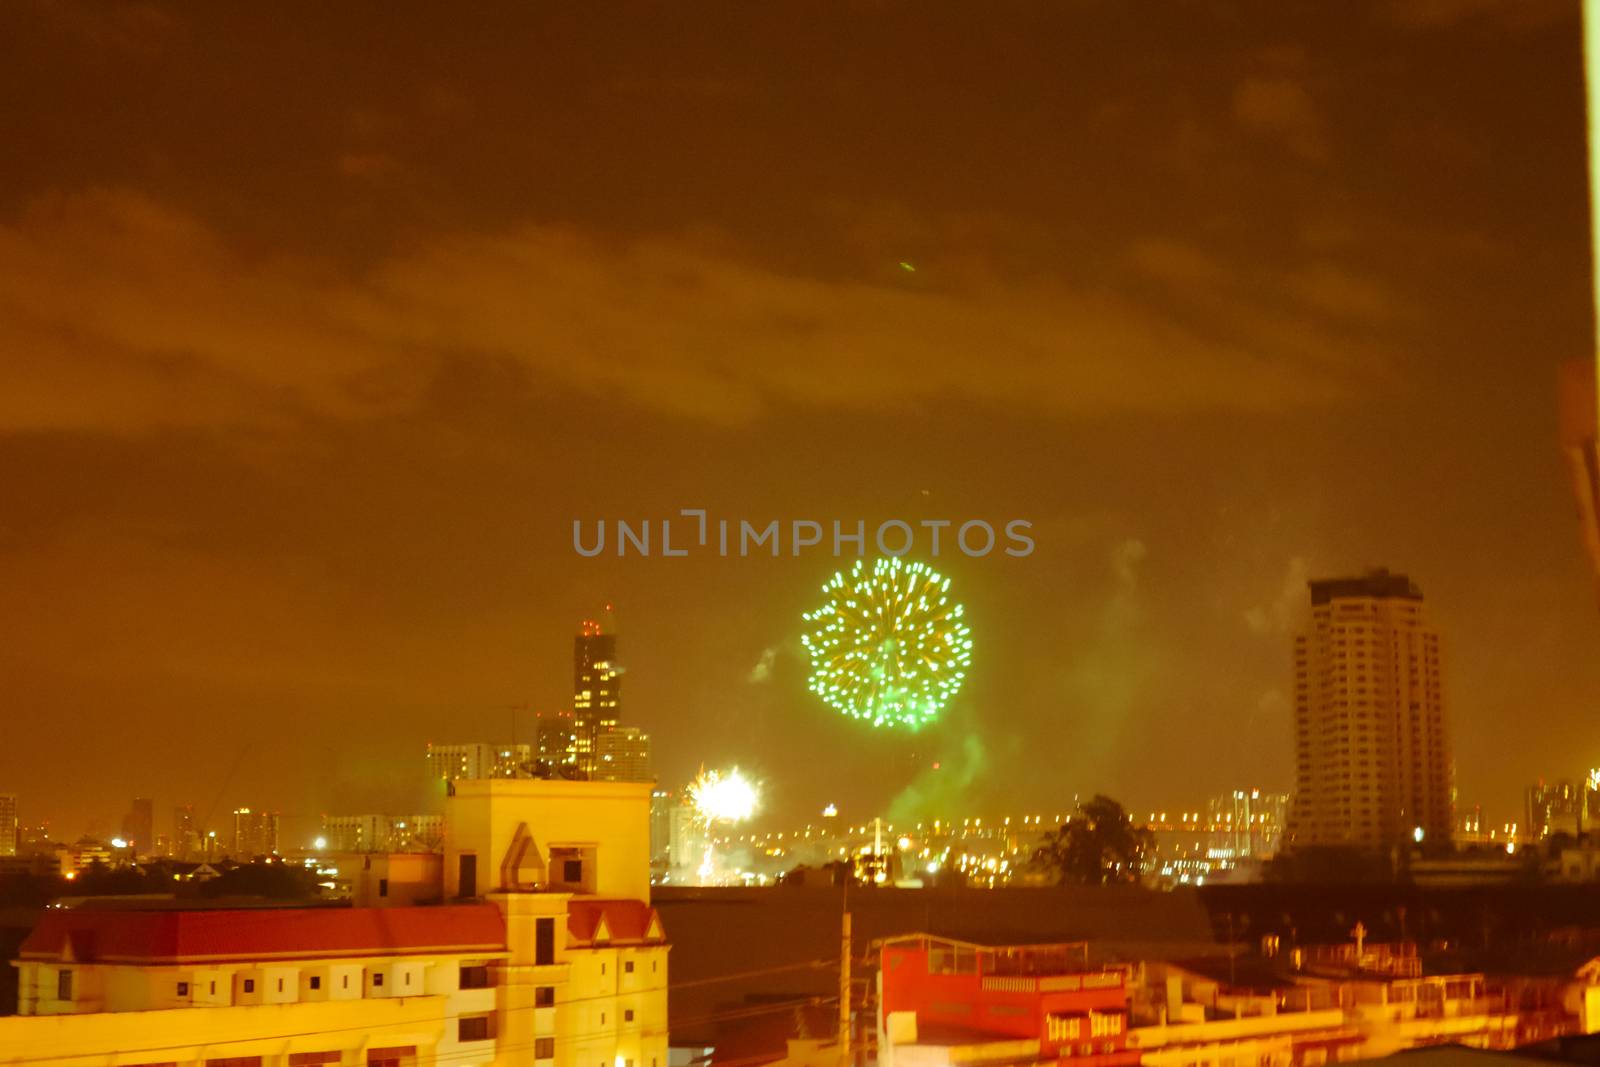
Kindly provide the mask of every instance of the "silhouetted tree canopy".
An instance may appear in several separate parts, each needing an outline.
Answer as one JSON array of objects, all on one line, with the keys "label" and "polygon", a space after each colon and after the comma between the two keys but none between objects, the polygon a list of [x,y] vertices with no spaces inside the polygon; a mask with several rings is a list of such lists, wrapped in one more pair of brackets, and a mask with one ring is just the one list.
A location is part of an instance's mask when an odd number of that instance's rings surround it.
[{"label": "silhouetted tree canopy", "polygon": [[1057,882],[1067,884],[1100,885],[1139,882],[1145,857],[1153,847],[1153,836],[1148,829],[1135,827],[1130,816],[1120,803],[1109,797],[1098,794],[1078,806],[1075,814],[1057,830],[1047,834],[1031,859],[1034,865],[1053,874]]}]

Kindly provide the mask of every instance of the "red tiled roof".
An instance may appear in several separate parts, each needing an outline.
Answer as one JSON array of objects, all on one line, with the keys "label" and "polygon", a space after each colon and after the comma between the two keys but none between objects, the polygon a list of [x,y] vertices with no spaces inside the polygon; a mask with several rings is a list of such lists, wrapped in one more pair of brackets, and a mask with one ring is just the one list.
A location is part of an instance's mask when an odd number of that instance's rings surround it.
[{"label": "red tiled roof", "polygon": [[[572,899],[568,905],[568,926],[569,940],[574,943],[591,944],[601,932],[601,922],[604,921],[605,943],[660,943],[664,940],[656,911],[646,903],[631,899],[604,900],[586,899]],[[652,924],[655,924],[655,934],[651,933]]]},{"label": "red tiled roof", "polygon": [[232,909],[181,911],[74,910],[47,912],[23,943],[19,954],[22,959],[60,960],[69,950],[77,961],[159,963],[260,959],[295,959],[453,952],[505,952],[505,925],[499,909],[489,903],[429,907]]}]

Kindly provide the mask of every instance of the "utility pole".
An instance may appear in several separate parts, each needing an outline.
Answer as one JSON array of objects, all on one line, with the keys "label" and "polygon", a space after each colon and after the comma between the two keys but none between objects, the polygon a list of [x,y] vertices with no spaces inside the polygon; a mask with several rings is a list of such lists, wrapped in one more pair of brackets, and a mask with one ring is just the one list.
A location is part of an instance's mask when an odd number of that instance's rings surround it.
[{"label": "utility pole", "polygon": [[848,882],[844,894],[844,909],[842,913],[839,1002],[838,1044],[839,1048],[839,1067],[851,1067],[851,957],[852,953],[851,914],[848,910]]}]

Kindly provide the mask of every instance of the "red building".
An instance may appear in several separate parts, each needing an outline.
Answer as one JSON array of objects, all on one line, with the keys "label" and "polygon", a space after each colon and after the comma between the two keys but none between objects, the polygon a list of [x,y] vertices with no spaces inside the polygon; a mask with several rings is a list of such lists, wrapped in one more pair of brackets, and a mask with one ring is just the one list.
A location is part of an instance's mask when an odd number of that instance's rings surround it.
[{"label": "red building", "polygon": [[1139,1053],[1127,1048],[1129,993],[1123,971],[1089,968],[1083,944],[988,947],[921,935],[887,941],[880,950],[880,1062],[887,1067],[937,1067],[945,1063],[1070,1061],[1073,1067],[1106,1067],[1138,1063]]}]

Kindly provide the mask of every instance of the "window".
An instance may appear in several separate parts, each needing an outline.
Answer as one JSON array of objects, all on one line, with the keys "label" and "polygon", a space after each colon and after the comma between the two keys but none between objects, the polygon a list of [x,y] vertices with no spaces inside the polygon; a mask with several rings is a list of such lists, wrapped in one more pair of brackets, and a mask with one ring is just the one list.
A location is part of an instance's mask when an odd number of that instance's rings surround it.
[{"label": "window", "polygon": [[282,993],[284,988],[284,979],[278,977],[277,982],[277,992]]},{"label": "window", "polygon": [[624,1022],[634,1022],[634,1009],[626,1009],[624,1015]]},{"label": "window", "polygon": [[344,975],[342,979],[342,989],[348,989],[349,985],[349,975]]},{"label": "window", "polygon": [[534,1055],[536,1059],[552,1059],[554,1056],[554,1039],[550,1037],[535,1038]]},{"label": "window", "polygon": [[583,868],[581,859],[570,859],[563,862],[563,881],[570,883],[581,883],[583,878]]},{"label": "window", "polygon": [[606,1016],[605,1012],[600,1012],[600,1024],[603,1026],[606,1022]]},{"label": "window", "polygon": [[58,971],[57,980],[57,1000],[72,1000],[72,972],[68,970]]},{"label": "window", "polygon": [[545,917],[536,919],[536,927],[535,964],[541,966],[553,964],[555,931],[554,918]]},{"label": "window", "polygon": [[458,897],[477,897],[476,886],[476,855],[469,853],[463,853],[458,858]]},{"label": "window", "polygon": [[382,987],[384,984],[384,975],[381,973],[374,973],[372,977],[372,983],[374,987]]},{"label": "window", "polygon": [[554,987],[546,986],[536,987],[535,996],[535,1007],[550,1007],[555,1004]]},{"label": "window", "polygon": [[459,982],[459,989],[480,989],[489,987],[489,974],[488,967],[484,965],[462,965],[460,969]]},{"label": "window", "polygon": [[243,979],[243,991],[246,993],[253,993],[255,988],[255,981],[252,979]]},{"label": "window", "polygon": [[602,962],[600,966],[600,973],[603,977],[607,972],[607,967],[606,963]]},{"label": "window", "polygon": [[406,1063],[414,1062],[418,1052],[414,1045],[368,1049],[366,1059],[367,1067],[401,1067]]},{"label": "window", "polygon": [[216,981],[209,981],[209,994],[213,996],[216,994]]},{"label": "window", "polygon": [[470,1041],[486,1040],[490,1038],[490,1017],[486,1015],[462,1017],[458,1020],[458,1040],[463,1042]]},{"label": "window", "polygon": [[388,878],[380,878],[378,884],[378,895],[381,897],[387,897],[388,893]]},{"label": "window", "polygon": [[321,976],[311,976],[309,979],[309,988],[312,990],[320,990],[321,986]]},{"label": "window", "polygon": [[630,974],[634,973],[635,968],[634,961],[629,960],[625,962],[624,967],[625,973]]},{"label": "window", "polygon": [[327,1052],[313,1052],[291,1053],[288,1059],[289,1067],[319,1067],[323,1065],[341,1063],[342,1053],[335,1051]]},{"label": "window", "polygon": [[182,997],[187,997],[189,994],[189,983],[184,981],[177,982],[177,996]]}]

